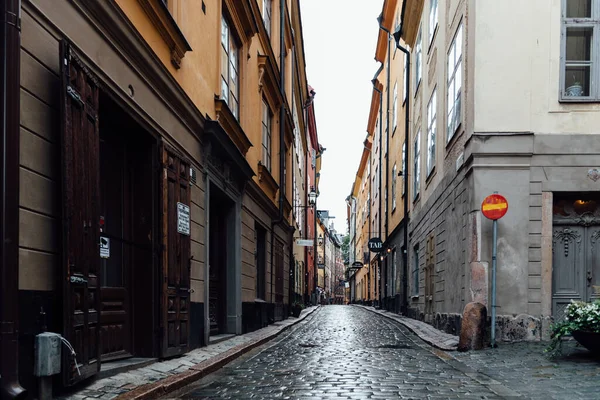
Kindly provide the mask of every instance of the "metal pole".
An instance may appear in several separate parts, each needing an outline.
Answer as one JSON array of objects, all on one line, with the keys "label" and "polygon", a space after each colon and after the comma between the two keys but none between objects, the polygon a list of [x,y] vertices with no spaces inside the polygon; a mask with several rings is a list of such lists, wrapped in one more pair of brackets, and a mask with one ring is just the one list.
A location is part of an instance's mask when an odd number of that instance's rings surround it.
[{"label": "metal pole", "polygon": [[491,315],[491,343],[492,349],[496,347],[495,339],[496,329],[496,270],[497,246],[497,220],[493,220],[493,238],[492,261],[492,284]]}]

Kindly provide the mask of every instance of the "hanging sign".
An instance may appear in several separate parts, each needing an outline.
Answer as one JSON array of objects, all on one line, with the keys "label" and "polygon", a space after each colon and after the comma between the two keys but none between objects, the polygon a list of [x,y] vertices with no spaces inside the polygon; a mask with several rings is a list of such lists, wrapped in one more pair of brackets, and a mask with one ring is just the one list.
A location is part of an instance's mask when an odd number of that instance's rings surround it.
[{"label": "hanging sign", "polygon": [[110,239],[105,237],[100,236],[100,257],[103,258],[109,258],[110,256]]},{"label": "hanging sign", "polygon": [[178,202],[177,205],[177,217],[178,221],[177,228],[178,233],[190,236],[190,207],[182,203]]},{"label": "hanging sign", "polygon": [[506,199],[502,196],[498,194],[493,194],[486,197],[482,203],[481,208],[483,215],[487,218],[491,220],[497,220],[503,217],[506,213],[508,209],[508,203]]},{"label": "hanging sign", "polygon": [[380,238],[376,237],[375,238],[371,238],[368,243],[368,247],[371,252],[379,252],[383,251],[383,243]]},{"label": "hanging sign", "polygon": [[309,239],[296,239],[296,245],[300,246],[304,246],[308,247],[313,246],[314,242],[313,240]]}]

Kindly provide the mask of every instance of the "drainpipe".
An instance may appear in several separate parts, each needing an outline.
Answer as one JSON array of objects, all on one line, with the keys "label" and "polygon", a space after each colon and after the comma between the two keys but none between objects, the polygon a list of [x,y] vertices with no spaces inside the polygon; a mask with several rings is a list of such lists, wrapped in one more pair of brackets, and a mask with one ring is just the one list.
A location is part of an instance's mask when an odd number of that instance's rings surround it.
[{"label": "drainpipe", "polygon": [[0,34],[0,56],[2,60],[0,83],[1,96],[0,101],[0,125],[1,129],[0,148],[0,177],[2,188],[2,196],[0,200],[0,399],[16,399],[25,397],[27,393],[20,385],[18,377],[19,336],[18,327],[19,318],[18,311],[18,289],[19,201],[20,103],[19,99],[20,91],[21,4],[20,0],[2,0],[0,4],[0,12],[2,12],[2,28]]},{"label": "drainpipe", "polygon": [[[387,69],[386,86],[387,90],[386,121],[386,180],[385,217],[385,239],[386,247],[389,246],[388,240],[389,204],[389,151],[390,129],[390,70],[391,48],[391,41],[392,37],[389,31],[382,24],[382,18],[380,17],[379,21],[380,25],[380,29],[387,33],[388,38],[387,53]],[[388,277],[388,259],[386,255],[386,264],[385,262],[386,270],[384,275],[384,284],[381,285],[385,287],[386,295],[387,297]]]},{"label": "drainpipe", "polygon": [[280,0],[280,62],[279,66],[280,70],[280,91],[282,102],[280,107],[279,128],[279,143],[280,147],[279,158],[279,176],[280,180],[279,197],[279,213],[278,218],[271,223],[271,303],[275,304],[273,289],[275,279],[273,273],[273,265],[275,234],[274,230],[276,225],[280,224],[284,220],[283,209],[284,193],[285,189],[284,184],[285,143],[285,57],[285,43],[284,39],[285,19],[285,0]]},{"label": "drainpipe", "polygon": [[[405,79],[406,91],[405,118],[405,140],[404,145],[406,166],[403,166],[404,188],[405,197],[404,200],[404,241],[403,264],[403,300],[402,313],[406,314],[408,310],[408,260],[409,238],[408,234],[409,222],[409,213],[408,202],[409,194],[408,190],[409,186],[408,172],[409,156],[409,126],[410,104],[410,51],[406,48],[400,45],[400,38],[402,31],[402,25],[393,35],[395,39],[397,48],[405,54],[407,67]],[[402,14],[404,13],[404,5]]]},{"label": "drainpipe", "polygon": [[[383,101],[382,91],[377,88],[377,77],[383,68],[383,63],[381,65],[372,81],[374,89],[379,93],[380,100],[379,111],[379,161],[378,165],[379,173],[379,194],[378,192],[379,200],[379,219],[378,224],[379,236],[381,236],[382,216],[382,168],[382,155],[383,151],[382,146],[382,129],[383,125],[382,116],[382,99]],[[375,279],[377,279],[377,272],[381,273],[381,258],[378,254],[377,258],[378,268],[375,275]],[[381,283],[380,281],[379,290],[379,307],[381,307],[382,296],[381,289]],[[374,283],[377,284],[377,281]]]}]

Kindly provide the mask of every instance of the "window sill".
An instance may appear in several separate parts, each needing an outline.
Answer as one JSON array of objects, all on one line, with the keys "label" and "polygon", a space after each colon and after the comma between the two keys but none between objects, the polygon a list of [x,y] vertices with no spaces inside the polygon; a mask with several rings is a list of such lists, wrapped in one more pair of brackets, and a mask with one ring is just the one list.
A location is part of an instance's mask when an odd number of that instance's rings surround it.
[{"label": "window sill", "polygon": [[564,104],[577,104],[596,103],[600,103],[600,99],[596,99],[588,97],[579,97],[569,98],[569,96],[559,98],[559,103]]},{"label": "window sill", "polygon": [[171,53],[171,62],[176,69],[181,68],[181,61],[187,51],[192,50],[189,44],[173,18],[166,5],[161,0],[138,0],[141,6],[169,48]]},{"label": "window sill", "polygon": [[453,146],[453,145],[457,140],[458,137],[462,135],[458,134],[462,127],[462,122],[460,122],[455,129],[453,134],[449,141],[446,143],[445,147],[448,152],[448,150],[449,148]]},{"label": "window sill", "polygon": [[413,199],[413,204],[419,203],[418,202],[420,199],[420,193],[417,193]]},{"label": "window sill", "polygon": [[273,177],[268,169],[259,161],[258,168],[258,178],[259,182],[264,183],[266,187],[271,198],[275,198],[279,186]]},{"label": "window sill", "polygon": [[252,144],[245,133],[239,122],[235,117],[227,104],[224,100],[217,98],[215,101],[215,108],[217,119],[224,129],[227,132],[242,154],[246,156],[248,150],[252,145]]},{"label": "window sill", "polygon": [[434,166],[427,176],[425,183],[427,188],[431,182],[433,178],[436,174],[436,167]]},{"label": "window sill", "polygon": [[428,49],[427,54],[429,56],[433,47],[433,45],[435,41],[439,26],[439,22],[435,25],[434,32],[428,45]]}]

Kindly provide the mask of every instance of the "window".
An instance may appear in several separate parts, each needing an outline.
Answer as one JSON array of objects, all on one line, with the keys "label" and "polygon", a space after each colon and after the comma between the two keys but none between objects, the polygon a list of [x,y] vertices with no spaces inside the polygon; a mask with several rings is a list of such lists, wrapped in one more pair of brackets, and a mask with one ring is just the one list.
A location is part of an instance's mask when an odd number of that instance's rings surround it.
[{"label": "window", "polygon": [[597,38],[600,21],[600,0],[563,0],[561,39],[561,101],[582,101],[591,100],[596,101],[600,100],[600,87],[597,83],[600,76],[600,72],[598,55],[600,51],[600,43]]},{"label": "window", "polygon": [[461,121],[461,97],[462,75],[462,25],[459,25],[455,36],[450,48],[448,55],[448,87],[447,94],[448,98],[447,105],[447,129],[446,140],[447,144],[451,140],[459,126]]},{"label": "window", "polygon": [[414,145],[414,170],[413,174],[414,178],[413,182],[414,184],[413,190],[414,192],[413,199],[417,198],[419,194],[420,182],[420,137],[421,133],[420,129],[418,130]]},{"label": "window", "polygon": [[403,196],[405,193],[405,186],[404,181],[407,177],[406,158],[406,142],[404,142],[402,146],[402,174],[403,178],[402,191]]},{"label": "window", "polygon": [[238,73],[239,69],[238,58],[238,47],[234,40],[227,21],[223,16],[222,21],[221,43],[222,47],[221,52],[221,97],[228,105],[235,118],[239,120],[239,78]]},{"label": "window", "polygon": [[269,172],[271,171],[271,141],[272,137],[271,132],[271,120],[272,118],[270,109],[266,101],[263,98],[262,111],[262,163]]},{"label": "window", "polygon": [[420,28],[417,38],[415,49],[415,56],[416,54],[415,62],[415,93],[418,88],[421,81],[421,76],[422,70],[421,72],[422,56],[422,33]]},{"label": "window", "polygon": [[436,125],[436,90],[434,90],[427,108],[427,119],[428,123],[427,134],[427,176],[429,176],[433,170],[435,166],[435,159]]},{"label": "window", "polygon": [[438,0],[430,0],[429,26],[429,44],[431,45],[432,41],[438,25]]},{"label": "window", "polygon": [[408,58],[405,54],[404,56],[404,60],[403,75],[403,81],[404,79],[403,86],[403,102],[406,101],[407,91],[407,79],[406,81],[407,75],[407,62]]},{"label": "window", "polygon": [[271,34],[271,22],[272,4],[272,0],[263,0],[263,21],[268,35],[270,36]]},{"label": "window", "polygon": [[392,170],[392,210],[393,212],[396,208],[396,200],[397,180],[397,167],[395,163]]},{"label": "window", "polygon": [[255,255],[256,269],[255,294],[257,299],[265,299],[266,277],[266,231],[259,223],[255,222]]},{"label": "window", "polygon": [[397,126],[397,122],[398,106],[397,102],[398,98],[398,95],[397,82],[395,82],[394,87],[393,108],[393,113],[392,117],[393,123],[392,135],[393,135]]},{"label": "window", "polygon": [[419,296],[419,247],[415,245],[414,250],[414,262],[412,274],[413,279],[412,290],[412,295],[416,297],[417,296]]}]

